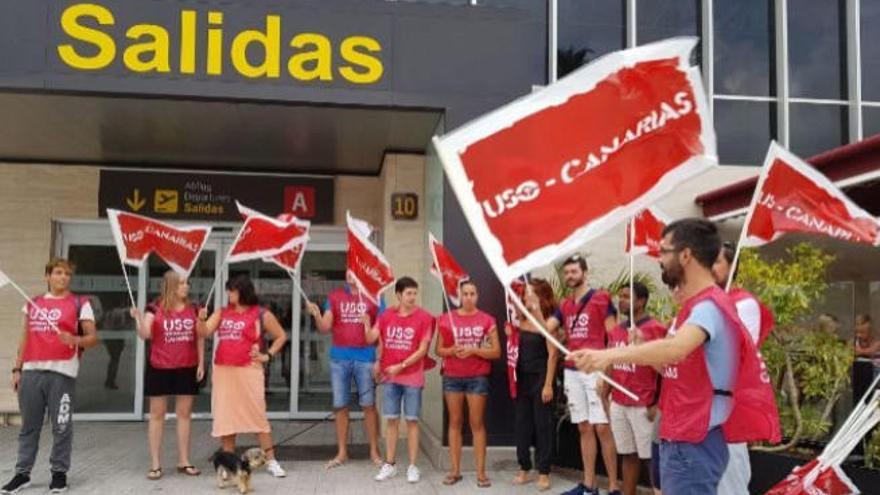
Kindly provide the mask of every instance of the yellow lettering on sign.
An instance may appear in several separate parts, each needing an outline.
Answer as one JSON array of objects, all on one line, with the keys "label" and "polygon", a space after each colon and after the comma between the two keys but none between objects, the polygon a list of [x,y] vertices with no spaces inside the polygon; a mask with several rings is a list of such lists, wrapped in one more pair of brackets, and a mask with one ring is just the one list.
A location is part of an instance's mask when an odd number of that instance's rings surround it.
[{"label": "yellow lettering on sign", "polygon": [[288,61],[288,71],[293,78],[304,81],[319,79],[323,81],[329,81],[333,80],[332,69],[332,53],[331,42],[326,36],[315,33],[302,33],[294,37],[290,42],[290,46],[296,48],[303,48],[310,45],[315,49],[294,54]]},{"label": "yellow lettering on sign", "polygon": [[66,35],[77,40],[93,45],[97,50],[97,54],[90,56],[81,55],[71,44],[58,45],[57,51],[61,59],[68,65],[74,68],[86,70],[96,70],[104,68],[111,64],[115,58],[116,48],[113,38],[102,31],[81,25],[79,22],[81,17],[91,17],[100,25],[113,25],[115,21],[112,12],[101,6],[93,4],[76,4],[65,9],[61,16],[61,26]]},{"label": "yellow lettering on sign", "polygon": [[[344,66],[339,69],[340,74],[348,81],[358,84],[368,84],[376,82],[381,78],[384,69],[380,60],[365,52],[381,52],[381,46],[376,39],[364,36],[351,36],[343,40],[340,49],[342,58],[354,66]],[[355,67],[360,67],[360,70],[355,70]]]},{"label": "yellow lettering on sign", "polygon": [[196,39],[196,12],[191,10],[185,10],[181,12],[181,35],[180,58],[180,72],[183,74],[195,74],[195,63],[196,51],[195,47]]},{"label": "yellow lettering on sign", "polygon": [[[233,40],[231,50],[231,56],[233,65],[240,74],[250,78],[266,77],[275,78],[280,76],[280,17],[276,15],[268,15],[266,19],[266,27],[265,32],[254,30],[246,30],[238,34]],[[257,43],[263,46],[264,54],[263,62],[258,65],[252,65],[247,57],[247,48],[252,43]]]},{"label": "yellow lettering on sign", "polygon": [[[140,41],[144,36],[151,39],[130,45],[123,53],[123,61],[126,67],[135,72],[170,72],[169,55],[169,36],[167,31],[161,26],[150,24],[137,24],[128,29],[126,33],[127,38]],[[151,54],[151,58],[145,60],[141,57],[146,54]]]},{"label": "yellow lettering on sign", "polygon": [[208,12],[208,19],[209,26],[216,26],[212,28],[209,27],[208,31],[207,66],[207,73],[210,75],[222,75],[222,45],[223,35],[222,28],[218,27],[223,23],[223,14],[220,12]]}]

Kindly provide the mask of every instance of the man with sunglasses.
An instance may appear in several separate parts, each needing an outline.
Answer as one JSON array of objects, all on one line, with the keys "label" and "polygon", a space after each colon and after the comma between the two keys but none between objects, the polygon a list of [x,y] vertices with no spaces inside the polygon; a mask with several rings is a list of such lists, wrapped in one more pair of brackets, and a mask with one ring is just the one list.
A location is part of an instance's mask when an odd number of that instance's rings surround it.
[{"label": "man with sunglasses", "polygon": [[[760,370],[761,363],[731,300],[717,285],[712,269],[722,247],[716,226],[705,219],[689,218],[670,223],[663,231],[660,262],[664,284],[681,289],[683,303],[675,324],[669,329],[669,337],[634,346],[620,347],[601,351],[589,350],[574,351],[570,357],[580,369],[587,372],[607,369],[610,365],[626,363],[662,367],[660,475],[664,492],[679,495],[711,495],[717,493],[719,482],[728,462],[727,441],[746,441],[741,439],[778,439],[778,421],[769,384],[762,381]],[[746,394],[751,395],[751,400],[734,400]]]}]

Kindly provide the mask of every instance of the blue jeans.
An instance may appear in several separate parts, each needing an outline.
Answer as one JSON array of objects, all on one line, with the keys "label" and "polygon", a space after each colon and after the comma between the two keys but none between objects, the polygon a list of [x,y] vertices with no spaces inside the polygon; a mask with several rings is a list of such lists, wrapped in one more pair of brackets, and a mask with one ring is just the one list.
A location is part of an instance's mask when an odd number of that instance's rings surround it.
[{"label": "blue jeans", "polygon": [[406,420],[415,421],[419,419],[421,407],[421,403],[422,387],[411,387],[388,382],[383,384],[383,394],[382,415],[387,419],[399,419],[401,414],[401,403],[403,403],[403,412]]},{"label": "blue jeans", "polygon": [[489,379],[487,376],[467,377],[448,377],[444,376],[442,381],[443,385],[443,391],[450,393],[463,393],[471,395],[476,395],[487,396],[489,393]]},{"label": "blue jeans", "polygon": [[368,362],[352,360],[342,360],[330,359],[330,375],[334,409],[340,409],[348,407],[351,397],[351,388],[352,378],[355,382],[358,396],[358,404],[362,407],[375,406],[375,384],[372,373],[374,362]]},{"label": "blue jeans", "polygon": [[709,431],[705,439],[699,443],[693,443],[669,441],[662,441],[660,448],[660,474],[663,492],[678,495],[716,495],[719,482],[724,472],[729,459],[728,447],[720,427],[715,427]]}]

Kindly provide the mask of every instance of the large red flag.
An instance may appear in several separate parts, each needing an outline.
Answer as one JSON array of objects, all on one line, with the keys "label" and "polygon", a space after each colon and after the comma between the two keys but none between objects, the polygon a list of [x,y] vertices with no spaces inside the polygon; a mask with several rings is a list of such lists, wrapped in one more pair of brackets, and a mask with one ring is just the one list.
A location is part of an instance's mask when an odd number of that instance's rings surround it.
[{"label": "large red flag", "polygon": [[433,140],[447,175],[478,242],[499,278],[506,284],[519,275],[579,249],[583,244],[648,207],[681,183],[717,163],[715,136],[698,68],[690,67],[689,56],[697,41],[693,38],[666,41],[609,54],[551,85],[480,118],[442,137]]},{"label": "large red flag", "polygon": [[507,319],[505,326],[508,336],[506,342],[507,364],[509,392],[511,399],[517,398],[517,378],[516,369],[518,360],[519,348],[519,331],[517,323],[517,316],[515,306],[511,299],[511,292],[521,298],[525,292],[525,282],[521,279],[516,279],[510,285],[511,291],[505,291],[505,296]]},{"label": "large red flag", "polygon": [[880,225],[874,217],[853,202],[826,177],[798,157],[773,142],[770,146],[746,222],[744,246],[758,246],[774,241],[786,232],[803,232],[823,235],[846,241],[876,245],[880,242]]},{"label": "large red flag", "polygon": [[671,222],[670,218],[655,207],[652,207],[642,211],[635,217],[633,229],[635,233],[634,240],[631,244],[631,230],[628,226],[626,230],[626,241],[625,252],[629,254],[631,245],[633,246],[634,254],[643,254],[655,258],[660,258],[660,242],[662,238],[663,229]]},{"label": "large red flag", "polygon": [[117,249],[121,258],[125,264],[141,268],[150,254],[154,253],[164,260],[174,271],[185,277],[189,276],[211,232],[211,226],[192,226],[178,227],[142,216],[113,209],[107,209],[107,214]]},{"label": "large red flag", "polygon": [[348,239],[347,270],[354,278],[362,294],[375,304],[379,304],[379,297],[382,292],[393,284],[395,280],[390,265],[380,250],[370,242],[369,238],[373,230],[367,222],[353,217],[347,211]]},{"label": "large red flag", "polygon": [[437,277],[443,285],[446,294],[453,305],[460,306],[460,285],[465,281],[469,280],[469,276],[457,262],[448,250],[434,237],[432,233],[429,233],[429,246],[432,256],[431,273]]},{"label": "large red flag", "polygon": [[[290,249],[274,256],[263,258],[263,261],[272,263],[288,271],[293,272],[297,270],[302,259],[309,236],[310,222],[305,220],[298,219],[295,215],[288,213],[283,213],[275,217],[281,221],[290,224],[294,224],[302,227],[304,231],[300,238],[300,242],[295,245]],[[260,215],[255,210],[239,205],[240,212],[245,219],[255,214]]]},{"label": "large red flag", "polygon": [[290,223],[270,217],[237,203],[240,212],[246,219],[242,228],[225,261],[229,263],[272,257],[290,250],[307,239],[308,227],[303,225],[299,222]]}]

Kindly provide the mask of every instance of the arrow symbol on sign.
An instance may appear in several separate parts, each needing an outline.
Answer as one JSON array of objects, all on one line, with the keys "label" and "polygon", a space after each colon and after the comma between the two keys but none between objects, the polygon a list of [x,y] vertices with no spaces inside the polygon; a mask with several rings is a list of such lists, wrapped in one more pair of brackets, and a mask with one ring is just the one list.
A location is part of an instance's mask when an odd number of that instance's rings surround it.
[{"label": "arrow symbol on sign", "polygon": [[126,201],[127,205],[131,208],[131,210],[136,212],[140,210],[146,203],[146,199],[141,198],[139,189],[136,187],[133,191],[133,197],[129,198],[127,196]]}]

